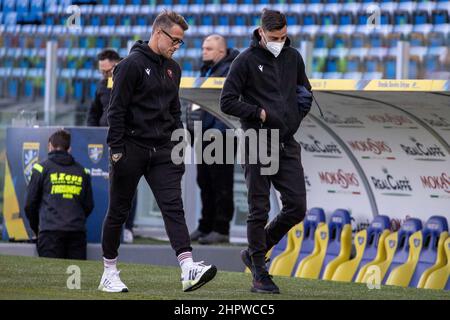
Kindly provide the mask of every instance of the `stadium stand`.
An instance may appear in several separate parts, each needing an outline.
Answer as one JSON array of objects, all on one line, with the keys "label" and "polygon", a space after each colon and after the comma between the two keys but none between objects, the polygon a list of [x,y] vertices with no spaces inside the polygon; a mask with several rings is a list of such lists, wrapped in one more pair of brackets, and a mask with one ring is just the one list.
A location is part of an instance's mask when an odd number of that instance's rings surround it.
[{"label": "stadium stand", "polygon": [[[58,89],[58,101],[92,99],[94,93],[92,88],[100,76],[96,71],[96,53],[107,46],[117,49],[122,56],[127,56],[128,41],[149,38],[152,21],[161,10],[168,6],[184,15],[191,27],[186,35],[186,45],[179,50],[175,57],[182,67],[184,76],[198,76],[203,36],[213,32],[223,34],[231,46],[241,50],[249,45],[251,30],[257,26],[261,9],[267,7],[281,10],[287,14],[289,33],[293,46],[299,49],[302,40],[310,40],[314,44],[313,59],[313,78],[322,78],[367,80],[380,78],[395,79],[396,46],[399,40],[409,41],[411,57],[409,67],[409,78],[421,78],[448,77],[450,66],[449,50],[450,44],[450,1],[382,1],[376,2],[380,9],[380,25],[370,32],[366,25],[369,14],[367,9],[374,1],[334,0],[288,0],[282,1],[262,0],[104,0],[0,0],[0,74],[9,77],[0,83],[0,96],[16,99],[31,99],[42,98],[44,81],[43,74],[46,40],[58,41],[59,73],[63,83]],[[68,28],[65,24],[72,13],[66,10],[72,4],[79,6],[81,28]]]}]

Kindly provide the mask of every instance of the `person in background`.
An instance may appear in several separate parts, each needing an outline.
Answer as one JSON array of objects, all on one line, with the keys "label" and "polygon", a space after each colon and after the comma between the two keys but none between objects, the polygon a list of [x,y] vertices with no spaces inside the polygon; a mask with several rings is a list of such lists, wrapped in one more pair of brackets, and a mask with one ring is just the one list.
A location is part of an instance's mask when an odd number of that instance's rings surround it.
[{"label": "person in background", "polygon": [[[223,154],[224,160],[223,164],[207,164],[203,162],[197,165],[197,182],[201,192],[202,207],[201,216],[198,227],[190,236],[192,241],[197,241],[201,244],[229,243],[230,223],[233,217],[234,209],[233,197],[234,169],[234,164],[225,164],[226,154],[225,131],[228,127],[220,120],[204,110],[200,110],[200,119],[202,122],[202,136],[207,129],[215,129],[220,130],[224,143]],[[214,34],[205,38],[202,47],[202,56],[203,64],[201,68],[201,77],[226,77],[232,62],[239,54],[237,50],[228,48],[224,37]],[[209,145],[205,140],[202,144],[202,151]]]},{"label": "person in background", "polygon": [[59,130],[50,136],[48,146],[48,159],[40,163],[36,163],[33,167],[31,178],[28,188],[24,210],[29,221],[31,228],[37,237],[37,249],[40,257],[71,259],[86,260],[86,221],[94,207],[91,180],[89,171],[76,162],[70,153],[71,137],[70,132]]},{"label": "person in background", "polygon": [[[112,86],[112,76],[114,68],[120,61],[121,59],[117,51],[110,49],[106,49],[97,54],[99,71],[103,77],[98,83],[94,99],[89,110],[87,121],[87,126],[100,127],[108,127],[107,118],[107,111],[109,104]],[[136,194],[135,194],[131,210],[125,225],[123,233],[123,239],[124,243],[133,243],[134,239],[133,229],[136,210]]]},{"label": "person in background", "polygon": [[[220,103],[221,109],[224,113],[239,117],[244,130],[267,130],[271,133],[279,133],[279,141],[267,143],[270,154],[277,154],[278,170],[269,174],[262,174],[263,165],[260,160],[256,164],[244,163],[244,171],[248,191],[249,215],[247,221],[248,248],[241,252],[241,260],[252,271],[253,279],[252,292],[261,293],[281,293],[269,274],[265,262],[265,255],[273,246],[277,244],[290,229],[304,219],[306,211],[306,192],[303,168],[301,161],[301,147],[293,136],[297,131],[303,118],[310,108],[310,101],[305,109],[299,105],[299,100],[308,100],[312,97],[311,86],[305,72],[305,66],[301,54],[294,48],[290,46],[290,40],[287,35],[287,25],[286,16],[278,11],[265,9],[262,14],[260,27],[254,30],[252,44],[235,59],[223,87]],[[282,203],[281,212],[268,224],[270,205],[270,190],[272,184],[279,193]],[[245,148],[247,155],[256,154],[256,147]],[[259,141],[265,142],[263,137],[258,137]]]},{"label": "person in background", "polygon": [[153,193],[162,215],[168,237],[181,269],[181,284],[184,292],[196,290],[214,278],[218,269],[213,265],[207,265],[202,262],[194,262],[182,198],[181,181],[185,171],[184,163],[174,163],[172,155],[172,150],[175,144],[171,139],[174,131],[178,129],[183,130],[179,93],[181,78],[181,67],[171,58],[183,43],[184,32],[189,28],[183,16],[171,11],[164,11],[158,15],[153,23],[150,41],[136,41],[127,57],[116,66],[113,75],[113,85],[108,116],[109,129],[107,140],[110,150],[110,180],[108,212],[104,220],[102,242],[104,271],[98,289],[107,292],[128,292],[128,288],[121,280],[117,269],[118,253],[121,229],[129,214],[133,197],[139,181],[144,176]]}]

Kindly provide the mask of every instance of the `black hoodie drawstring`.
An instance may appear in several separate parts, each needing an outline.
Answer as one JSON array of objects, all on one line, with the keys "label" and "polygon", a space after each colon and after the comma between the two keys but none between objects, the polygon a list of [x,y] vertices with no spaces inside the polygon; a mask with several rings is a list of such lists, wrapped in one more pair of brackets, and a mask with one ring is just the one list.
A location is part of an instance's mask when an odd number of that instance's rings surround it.
[{"label": "black hoodie drawstring", "polygon": [[322,111],[315,97],[314,96],[313,92],[311,90],[311,93],[312,97],[316,104],[319,110],[321,117],[324,118],[323,112]]}]

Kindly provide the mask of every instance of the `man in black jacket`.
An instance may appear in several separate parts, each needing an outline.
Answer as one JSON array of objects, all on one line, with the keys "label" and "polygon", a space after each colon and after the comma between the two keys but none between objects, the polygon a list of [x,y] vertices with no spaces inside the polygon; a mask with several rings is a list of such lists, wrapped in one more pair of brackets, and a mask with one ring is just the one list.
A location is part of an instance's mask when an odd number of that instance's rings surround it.
[{"label": "man in black jacket", "polygon": [[[118,53],[112,49],[105,49],[98,54],[99,70],[103,74],[103,79],[98,84],[94,100],[92,103],[88,114],[87,125],[97,127],[108,127],[107,116],[107,111],[109,104],[112,86],[112,76],[114,68],[120,61],[121,59]],[[135,194],[131,210],[126,222],[123,234],[123,239],[125,243],[132,243],[134,238],[133,233],[133,229],[136,210],[136,192]]]},{"label": "man in black jacket", "polygon": [[115,50],[109,49],[105,49],[98,54],[99,70],[103,76],[102,80],[98,83],[94,99],[89,110],[87,122],[87,126],[106,127],[108,126],[107,119],[107,109],[109,105],[110,96],[112,85],[112,74],[114,68],[120,60],[119,54]]},{"label": "man in black jacket", "polygon": [[[280,146],[269,145],[270,151],[279,150],[279,169],[274,175],[262,175],[261,171],[262,167],[261,163],[243,165],[248,189],[249,214],[247,222],[247,230],[249,247],[241,252],[241,257],[245,265],[251,269],[253,276],[252,292],[279,293],[279,289],[268,274],[265,264],[265,254],[295,225],[303,220],[306,210],[306,196],[300,146],[293,138],[294,133],[298,130],[302,116],[299,111],[297,100],[297,86],[301,85],[311,90],[306,74],[303,59],[298,51],[290,47],[285,16],[278,11],[264,10],[261,18],[262,26],[254,31],[251,46],[237,57],[233,63],[223,88],[220,104],[223,112],[240,118],[243,129],[279,129]],[[280,192],[283,207],[280,213],[266,226],[270,207],[269,194],[271,183]],[[255,152],[254,150],[246,148],[246,152]]]},{"label": "man in black jacket", "polygon": [[183,44],[183,36],[188,27],[183,17],[173,12],[165,11],[158,15],[153,24],[150,42],[137,41],[132,48],[129,55],[116,66],[113,75],[113,85],[108,116],[109,129],[107,140],[110,150],[110,187],[109,208],[104,222],[102,244],[105,269],[99,286],[100,290],[107,292],[127,292],[128,288],[120,279],[116,265],[117,261],[121,229],[129,213],[134,192],[141,177],[144,176],[150,187],[160,208],[171,245],[176,254],[182,270],[182,283],[183,291],[191,291],[200,287],[212,279],[216,273],[216,266],[193,262],[189,235],[185,220],[181,191],[181,180],[185,169],[183,164],[177,164],[172,161],[171,152],[174,144],[171,140],[172,132],[177,129],[183,128],[178,91],[181,77],[181,68],[172,58],[173,53]]},{"label": "man in black jacket", "polygon": [[[200,244],[210,244],[225,243],[229,242],[229,230],[234,211],[233,194],[234,170],[234,164],[227,164],[224,160],[223,164],[212,163],[214,164],[201,163],[197,165],[197,180],[201,193],[202,206],[201,217],[198,228],[191,235],[191,240],[194,241],[198,240]],[[228,73],[230,65],[239,53],[237,50],[227,48],[226,41],[221,35],[210,35],[204,40],[202,48],[202,53],[203,64],[201,68],[201,77],[225,77]],[[209,129],[216,129],[220,131],[224,142],[223,155],[223,159],[226,160],[226,136],[225,131],[228,127],[216,117],[204,110],[200,110],[202,125],[202,134]],[[208,146],[208,143],[202,142],[202,151]]]},{"label": "man in black jacket", "polygon": [[75,259],[86,260],[86,219],[92,211],[94,206],[89,170],[84,168],[69,154],[71,139],[70,133],[60,130],[51,135],[48,146],[49,152],[47,160],[34,165],[29,185],[24,209],[32,230],[37,236],[37,245],[38,253],[40,257]]}]

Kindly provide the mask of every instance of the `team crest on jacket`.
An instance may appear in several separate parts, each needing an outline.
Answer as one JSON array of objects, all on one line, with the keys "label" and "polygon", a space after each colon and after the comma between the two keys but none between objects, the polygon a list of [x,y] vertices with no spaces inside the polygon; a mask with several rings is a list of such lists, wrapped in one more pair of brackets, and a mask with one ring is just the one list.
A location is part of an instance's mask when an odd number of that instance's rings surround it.
[{"label": "team crest on jacket", "polygon": [[173,79],[173,73],[171,69],[167,69],[167,73],[170,78]]},{"label": "team crest on jacket", "polygon": [[97,163],[101,160],[103,153],[103,144],[88,144],[88,154],[91,161],[96,164]]},{"label": "team crest on jacket", "polygon": [[36,142],[25,142],[23,143],[22,154],[22,160],[24,176],[27,185],[30,181],[33,167],[38,161],[39,149],[40,144]]}]

